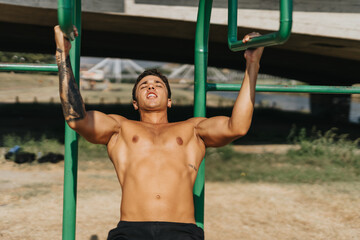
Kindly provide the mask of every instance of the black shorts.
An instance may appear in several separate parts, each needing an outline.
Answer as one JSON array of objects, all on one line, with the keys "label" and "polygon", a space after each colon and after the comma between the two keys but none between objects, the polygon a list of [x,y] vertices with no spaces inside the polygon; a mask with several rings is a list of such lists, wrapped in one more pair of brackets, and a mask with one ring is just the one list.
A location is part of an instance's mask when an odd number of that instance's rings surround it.
[{"label": "black shorts", "polygon": [[189,223],[163,222],[134,222],[120,221],[115,229],[110,230],[108,237],[108,240],[204,240],[204,231],[199,227],[195,224]]}]

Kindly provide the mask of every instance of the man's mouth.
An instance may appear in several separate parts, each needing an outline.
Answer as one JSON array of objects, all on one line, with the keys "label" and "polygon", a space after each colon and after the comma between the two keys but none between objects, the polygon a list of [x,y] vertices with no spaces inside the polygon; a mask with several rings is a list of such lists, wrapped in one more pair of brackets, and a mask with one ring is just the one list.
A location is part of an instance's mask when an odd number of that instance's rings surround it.
[{"label": "man's mouth", "polygon": [[147,94],[147,98],[156,98],[157,96],[155,93],[151,92]]}]

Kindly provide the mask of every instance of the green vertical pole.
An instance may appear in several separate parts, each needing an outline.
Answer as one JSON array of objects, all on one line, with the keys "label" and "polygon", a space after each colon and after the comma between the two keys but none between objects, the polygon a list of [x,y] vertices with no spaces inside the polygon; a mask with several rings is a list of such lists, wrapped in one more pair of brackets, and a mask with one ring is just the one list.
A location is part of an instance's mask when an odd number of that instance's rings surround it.
[{"label": "green vertical pole", "polygon": [[[66,122],[65,127],[65,155],[64,178],[64,187],[63,210],[63,225],[62,240],[74,240],[76,235],[76,211],[77,189],[78,148],[78,137],[77,133],[70,128]],[[69,0],[73,6],[72,21],[77,28],[80,35],[72,42],[72,47],[70,53],[70,58],[72,65],[72,67],[77,84],[79,84],[80,55],[81,27],[81,0],[75,0],[75,5],[73,1]]]},{"label": "green vertical pole", "polygon": [[75,38],[73,28],[74,23],[73,19],[74,7],[74,1],[72,0],[58,0],[58,24],[59,24],[62,31],[72,42]]},{"label": "green vertical pole", "polygon": [[[195,43],[195,68],[194,91],[194,117],[206,117],[206,87],[207,71],[208,49],[208,37],[210,24],[210,20],[212,5],[212,0],[200,0],[199,4],[196,30]],[[205,173],[205,158],[199,168],[193,191],[195,211],[195,219],[196,223],[199,227],[204,228],[204,207]]]}]

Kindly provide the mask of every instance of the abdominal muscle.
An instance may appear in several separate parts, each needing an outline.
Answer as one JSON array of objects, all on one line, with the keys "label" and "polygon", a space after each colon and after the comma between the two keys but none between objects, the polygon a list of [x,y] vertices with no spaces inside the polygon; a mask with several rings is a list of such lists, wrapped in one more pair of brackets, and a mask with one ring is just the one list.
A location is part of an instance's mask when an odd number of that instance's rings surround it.
[{"label": "abdominal muscle", "polygon": [[154,149],[151,151],[142,151],[139,155],[139,150],[128,155],[127,164],[114,164],[119,176],[119,180],[122,186],[121,220],[126,221],[161,221],[174,222],[195,223],[194,214],[193,196],[192,191],[197,172],[188,166],[186,153],[182,152],[174,152]]}]

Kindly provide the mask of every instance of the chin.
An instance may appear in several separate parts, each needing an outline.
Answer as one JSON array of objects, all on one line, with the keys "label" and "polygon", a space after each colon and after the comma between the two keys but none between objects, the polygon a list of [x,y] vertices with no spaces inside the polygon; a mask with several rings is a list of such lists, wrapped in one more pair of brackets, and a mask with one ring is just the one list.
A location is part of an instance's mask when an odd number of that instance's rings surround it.
[{"label": "chin", "polygon": [[143,110],[144,109],[149,110],[155,110],[153,111],[158,110],[165,110],[167,109],[166,105],[165,107],[160,105],[147,105],[149,106],[144,106]]}]

